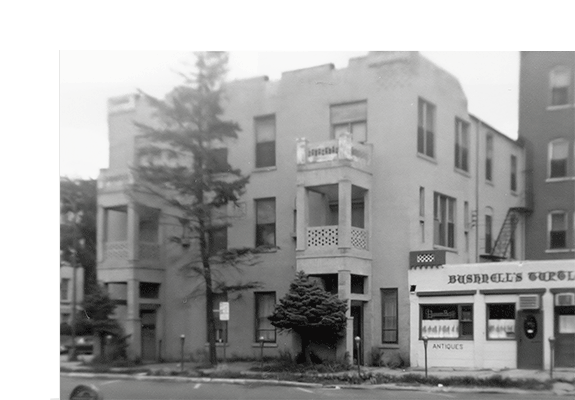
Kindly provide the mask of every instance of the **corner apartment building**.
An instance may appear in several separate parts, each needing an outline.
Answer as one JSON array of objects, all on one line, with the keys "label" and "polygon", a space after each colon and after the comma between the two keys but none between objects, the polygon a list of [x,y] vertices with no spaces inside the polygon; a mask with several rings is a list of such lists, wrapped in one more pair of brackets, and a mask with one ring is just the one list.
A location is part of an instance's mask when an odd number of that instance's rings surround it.
[{"label": "corner apartment building", "polygon": [[[226,145],[228,162],[252,177],[239,207],[229,207],[227,217],[232,224],[220,237],[218,244],[229,247],[251,247],[263,244],[277,245],[277,250],[260,255],[259,264],[244,268],[243,279],[261,281],[263,288],[233,297],[219,296],[230,303],[230,320],[220,323],[218,336],[228,355],[257,355],[262,341],[266,355],[297,351],[297,338],[275,332],[267,319],[277,301],[286,293],[296,271],[304,270],[323,284],[324,288],[349,301],[347,330],[337,349],[316,349],[325,357],[343,357],[346,352],[368,364],[373,348],[384,353],[398,353],[408,362],[410,350],[410,308],[409,265],[430,263],[457,264],[489,260],[518,259],[524,258],[525,158],[523,147],[468,112],[466,96],[456,78],[416,52],[370,52],[367,56],[350,59],[347,69],[326,65],[283,73],[277,82],[261,77],[231,82],[226,88],[225,118],[237,121],[242,129],[237,140]],[[135,186],[128,168],[137,162],[134,151],[138,133],[132,120],[150,120],[150,111],[139,96],[129,95],[109,100],[110,167],[100,173],[98,203],[98,275],[119,305],[117,315],[131,335],[131,354],[150,359],[179,357],[180,335],[185,335],[185,354],[199,354],[207,348],[204,299],[190,295],[197,283],[180,268],[194,251],[169,241],[170,236],[183,234],[175,211]],[[361,353],[354,352],[353,337],[361,337]]]},{"label": "corner apartment building", "polygon": [[519,136],[525,145],[527,153],[528,191],[532,197],[532,212],[526,220],[526,258],[534,260],[557,259],[575,259],[575,146],[575,52],[521,52],[519,114]]}]

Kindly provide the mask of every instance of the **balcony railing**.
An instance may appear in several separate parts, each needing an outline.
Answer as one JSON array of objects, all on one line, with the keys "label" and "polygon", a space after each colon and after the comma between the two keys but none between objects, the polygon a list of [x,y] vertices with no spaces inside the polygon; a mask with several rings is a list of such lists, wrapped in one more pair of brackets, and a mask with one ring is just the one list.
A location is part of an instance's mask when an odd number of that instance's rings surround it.
[{"label": "balcony railing", "polygon": [[142,260],[154,260],[159,258],[159,245],[156,243],[139,242],[139,251],[138,258]]},{"label": "balcony railing", "polygon": [[[128,260],[128,241],[120,241],[118,242],[106,242],[104,245],[105,259],[123,260]],[[141,242],[138,245],[138,259],[143,260],[155,260],[159,258],[160,252],[159,244],[155,243]]]},{"label": "balcony railing", "polygon": [[343,133],[337,139],[316,143],[309,143],[304,139],[299,139],[297,143],[297,161],[298,165],[327,162],[341,160],[348,160],[364,166],[369,166],[371,163],[371,146],[353,142],[350,134]]},{"label": "balcony railing", "polygon": [[[339,245],[338,226],[321,226],[317,227],[307,227],[307,248],[336,247]],[[353,227],[351,229],[351,243],[352,247],[362,250],[368,250],[368,244],[367,231],[361,228]]]},{"label": "balcony railing", "polygon": [[110,191],[123,189],[126,185],[134,183],[133,177],[130,171],[115,171],[101,170],[100,174],[98,178],[98,189],[101,190]]}]

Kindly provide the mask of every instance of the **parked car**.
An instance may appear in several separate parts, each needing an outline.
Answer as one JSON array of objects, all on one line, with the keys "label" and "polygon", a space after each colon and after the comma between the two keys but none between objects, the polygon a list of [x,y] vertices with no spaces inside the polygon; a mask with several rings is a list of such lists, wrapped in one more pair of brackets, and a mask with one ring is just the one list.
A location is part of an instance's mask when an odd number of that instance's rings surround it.
[{"label": "parked car", "polygon": [[[78,336],[75,341],[76,345],[76,354],[92,354],[93,352],[94,340],[92,336]],[[60,345],[60,354],[66,353],[70,351],[71,347],[72,347],[70,342],[64,346]],[[63,352],[63,346],[66,349]]]}]

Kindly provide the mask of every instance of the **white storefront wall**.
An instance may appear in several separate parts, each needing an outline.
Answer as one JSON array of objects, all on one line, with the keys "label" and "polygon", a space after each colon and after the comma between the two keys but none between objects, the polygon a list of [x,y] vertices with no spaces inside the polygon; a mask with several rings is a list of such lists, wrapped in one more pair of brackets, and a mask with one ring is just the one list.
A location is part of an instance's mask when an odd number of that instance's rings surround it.
[{"label": "white storefront wall", "polygon": [[[554,292],[560,289],[571,290],[575,285],[575,260],[556,260],[552,261],[511,262],[450,265],[409,269],[410,299],[411,345],[410,353],[412,367],[424,367],[425,357],[423,336],[436,336],[428,340],[427,354],[429,367],[484,368],[494,369],[517,368],[517,341],[514,337],[506,338],[507,330],[512,337],[516,321],[491,321],[492,338],[488,340],[487,306],[494,303],[515,303],[516,313],[519,308],[519,296],[526,294],[541,294],[540,309],[543,315],[543,367],[548,370],[550,363],[550,351],[549,338],[553,336],[554,328]],[[434,305],[432,304],[473,305],[473,336],[467,339],[452,338],[455,327],[441,326],[430,335],[421,334],[422,328],[431,333],[434,321],[425,321],[422,326],[422,305]],[[445,334],[441,334],[442,328]]]}]

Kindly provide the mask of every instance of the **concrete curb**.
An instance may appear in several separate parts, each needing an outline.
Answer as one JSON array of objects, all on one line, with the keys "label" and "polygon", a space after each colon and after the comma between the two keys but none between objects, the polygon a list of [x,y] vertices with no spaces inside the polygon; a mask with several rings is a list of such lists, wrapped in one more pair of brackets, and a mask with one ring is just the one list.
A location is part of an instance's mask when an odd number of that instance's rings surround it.
[{"label": "concrete curb", "polygon": [[[225,378],[195,377],[161,376],[139,375],[131,375],[115,373],[96,373],[74,372],[60,372],[61,376],[91,379],[116,379],[146,381],[165,382],[217,383],[242,385],[251,384],[263,384],[279,386],[304,387],[309,388],[326,388],[356,390],[388,390],[455,393],[481,393],[504,394],[546,394],[553,393],[553,391],[544,391],[515,389],[499,388],[489,388],[475,387],[471,388],[457,387],[412,386],[391,384],[347,385],[348,384],[341,385],[300,382],[294,381],[288,381],[273,379],[247,379]],[[571,391],[555,395],[569,395],[573,394]]]}]

